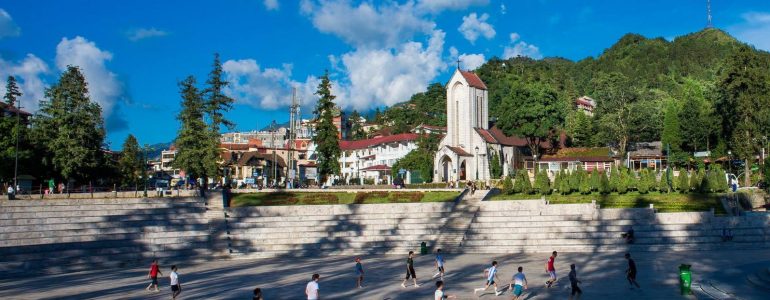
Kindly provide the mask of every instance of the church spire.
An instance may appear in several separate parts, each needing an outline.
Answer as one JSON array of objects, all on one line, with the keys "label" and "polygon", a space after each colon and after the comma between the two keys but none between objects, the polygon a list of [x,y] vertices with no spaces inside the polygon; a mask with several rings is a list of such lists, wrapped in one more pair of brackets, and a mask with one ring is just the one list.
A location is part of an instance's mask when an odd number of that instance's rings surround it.
[{"label": "church spire", "polygon": [[458,56],[456,63],[457,63],[457,70],[461,70],[460,66],[460,62],[461,62]]}]

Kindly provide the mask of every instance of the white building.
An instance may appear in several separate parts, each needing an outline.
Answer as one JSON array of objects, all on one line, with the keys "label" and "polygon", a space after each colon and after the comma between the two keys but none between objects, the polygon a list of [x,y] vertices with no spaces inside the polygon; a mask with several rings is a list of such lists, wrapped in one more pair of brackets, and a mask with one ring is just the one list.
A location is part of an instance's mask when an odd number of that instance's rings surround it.
[{"label": "white building", "polygon": [[342,154],[339,160],[342,178],[352,179],[350,178],[374,179],[376,183],[392,183],[391,168],[395,162],[417,148],[417,144],[418,134],[410,133],[378,137],[370,139],[353,141],[340,141],[339,143]]}]

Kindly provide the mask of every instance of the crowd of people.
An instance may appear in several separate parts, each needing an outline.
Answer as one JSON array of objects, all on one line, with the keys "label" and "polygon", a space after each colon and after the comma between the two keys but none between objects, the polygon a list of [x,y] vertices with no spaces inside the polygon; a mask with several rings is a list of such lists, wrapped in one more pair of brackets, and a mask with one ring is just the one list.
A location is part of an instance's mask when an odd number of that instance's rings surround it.
[{"label": "crowd of people", "polygon": [[[501,296],[507,289],[512,294],[512,300],[524,299],[524,292],[529,288],[527,279],[522,266],[518,266],[515,273],[507,284],[503,284],[499,276],[498,261],[492,261],[491,265],[483,270],[485,281],[484,287],[474,289],[474,295],[482,296],[490,287],[493,287],[495,296]],[[448,294],[445,290],[445,259],[441,250],[437,248],[434,260],[434,265],[436,272],[431,279],[436,279],[435,284],[434,300],[456,298],[456,295]],[[570,271],[568,275],[570,293],[569,299],[579,299],[583,292],[580,286],[582,282],[578,279],[576,263],[570,265]],[[550,288],[554,286],[558,279],[555,266],[558,253],[554,250],[545,263],[544,269],[549,278],[545,281],[545,288]],[[407,288],[406,283],[412,278],[414,288],[421,286],[418,282],[414,265],[414,252],[410,251],[407,256],[405,268],[406,274],[401,284],[401,288]],[[629,253],[625,253],[624,257],[627,261],[627,267],[625,273],[630,289],[642,289],[636,280],[637,270],[636,264]],[[316,273],[311,276],[311,280],[306,284],[304,293],[307,300],[320,300],[320,275]],[[151,265],[147,277],[151,281],[145,290],[159,292],[160,288],[158,281],[158,276],[163,276],[156,258]],[[177,268],[174,264],[170,269],[169,279],[170,289],[172,293],[172,300],[176,299],[182,291],[182,287]],[[356,288],[363,288],[365,270],[360,257],[356,257],[354,269]],[[261,288],[254,288],[252,300],[263,300]]]}]

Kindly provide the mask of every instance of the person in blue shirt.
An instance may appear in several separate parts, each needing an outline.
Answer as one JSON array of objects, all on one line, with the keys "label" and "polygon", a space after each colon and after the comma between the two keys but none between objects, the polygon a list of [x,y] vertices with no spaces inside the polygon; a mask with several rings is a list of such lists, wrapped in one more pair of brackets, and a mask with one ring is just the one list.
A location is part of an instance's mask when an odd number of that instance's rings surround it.
[{"label": "person in blue shirt", "polygon": [[364,286],[362,285],[364,278],[364,271],[363,267],[361,263],[361,259],[360,257],[356,257],[355,261],[356,263],[355,268],[355,272],[357,277],[356,286],[357,288],[361,288]]},{"label": "person in blue shirt", "polygon": [[490,268],[484,270],[484,273],[487,280],[484,288],[480,288],[474,289],[474,294],[480,291],[482,292],[486,290],[493,285],[495,290],[495,295],[498,296],[501,294],[498,290],[498,286],[496,281],[497,277],[497,265],[498,265],[497,261],[493,261]]},{"label": "person in blue shirt", "polygon": [[437,271],[437,273],[433,275],[433,279],[440,276],[441,280],[443,280],[445,271],[444,267],[444,263],[445,261],[441,252],[441,248],[436,250],[435,264]]}]

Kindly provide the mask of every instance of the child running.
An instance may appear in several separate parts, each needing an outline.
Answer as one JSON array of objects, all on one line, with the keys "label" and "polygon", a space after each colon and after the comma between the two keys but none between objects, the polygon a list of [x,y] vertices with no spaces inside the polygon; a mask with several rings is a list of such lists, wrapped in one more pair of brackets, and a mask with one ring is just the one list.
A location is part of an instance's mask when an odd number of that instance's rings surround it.
[{"label": "child running", "polygon": [[444,286],[444,282],[440,280],[436,282],[436,290],[434,294],[434,300],[441,300],[451,298],[456,298],[454,297],[456,296],[452,295],[445,294],[443,290]]},{"label": "child running", "polygon": [[574,299],[580,299],[582,292],[578,285],[582,282],[581,281],[577,279],[576,271],[576,267],[575,264],[571,264],[570,267],[571,270],[569,274],[569,278],[571,286],[571,293],[569,299],[572,300],[575,295],[577,294],[576,298]]},{"label": "child running", "polygon": [[158,260],[154,259],[151,265],[151,267],[148,273],[148,278],[152,279],[151,280],[151,283],[147,286],[146,290],[150,291],[153,286],[154,286],[156,292],[160,291],[158,282],[157,277],[158,279],[158,275],[163,276],[162,272],[159,269]]},{"label": "child running", "polygon": [[518,273],[513,276],[513,282],[514,283],[510,284],[508,288],[512,290],[513,296],[512,300],[518,300],[522,295],[524,290],[528,288],[527,280],[523,271],[523,267],[519,265],[518,269]]},{"label": "child running", "polygon": [[356,264],[355,266],[355,270],[357,277],[356,286],[357,288],[361,288],[363,287],[362,283],[363,283],[364,276],[364,272],[363,265],[362,267],[360,256],[355,259]]},{"label": "child running", "polygon": [[177,268],[174,264],[171,268],[172,272],[171,272],[169,277],[170,279],[170,283],[172,294],[172,300],[175,300],[177,296],[181,293],[182,289],[182,288],[177,271]]},{"label": "child running", "polygon": [[546,281],[546,287],[549,288],[557,281],[557,277],[555,268],[554,263],[555,265],[555,260],[557,256],[557,251],[553,251],[552,254],[547,262],[545,266],[546,271],[549,275],[549,280]]},{"label": "child running", "polygon": [[320,275],[318,274],[313,274],[311,278],[311,280],[306,286],[305,294],[306,294],[308,300],[317,300],[320,298],[320,294],[318,281],[320,280]]},{"label": "child running", "polygon": [[484,273],[487,280],[484,288],[480,288],[474,289],[474,294],[477,294],[480,290],[481,292],[486,291],[492,284],[494,287],[496,297],[500,295],[497,284],[495,279],[499,279],[497,276],[497,265],[498,265],[497,261],[493,261],[490,268],[484,270]]},{"label": "child running", "polygon": [[630,253],[625,253],[625,257],[628,261],[628,268],[626,271],[627,279],[630,285],[630,289],[634,290],[634,285],[637,288],[642,289],[636,281],[637,267],[636,269],[635,261],[631,258]]},{"label": "child running", "polygon": [[444,268],[444,259],[441,253],[441,249],[437,249],[436,251],[435,264],[436,267],[438,272],[437,273],[433,275],[433,279],[440,276],[440,278],[443,282],[445,269]]},{"label": "child running", "polygon": [[406,284],[407,280],[411,277],[413,280],[415,288],[420,286],[417,282],[416,273],[415,275],[413,256],[414,252],[413,251],[409,251],[407,261],[407,265],[406,276],[401,285],[404,288],[406,288]]}]

